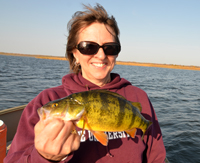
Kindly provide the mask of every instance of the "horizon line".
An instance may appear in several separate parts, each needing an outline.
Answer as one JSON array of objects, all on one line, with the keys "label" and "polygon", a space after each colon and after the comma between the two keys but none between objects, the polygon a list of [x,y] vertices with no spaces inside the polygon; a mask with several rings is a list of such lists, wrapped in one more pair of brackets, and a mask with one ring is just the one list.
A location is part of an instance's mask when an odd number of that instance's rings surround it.
[{"label": "horizon line", "polygon": [[[174,69],[178,69],[191,70],[195,70],[200,71],[200,66],[187,66],[183,65],[169,64],[152,63],[137,62],[131,61],[116,61],[116,64],[119,65],[125,65],[134,66],[151,67],[167,68]],[[16,53],[0,52],[0,55],[18,56],[25,57],[32,57],[41,59],[45,59],[60,60],[68,60],[67,58],[60,56],[54,56],[34,54],[28,54]]]}]

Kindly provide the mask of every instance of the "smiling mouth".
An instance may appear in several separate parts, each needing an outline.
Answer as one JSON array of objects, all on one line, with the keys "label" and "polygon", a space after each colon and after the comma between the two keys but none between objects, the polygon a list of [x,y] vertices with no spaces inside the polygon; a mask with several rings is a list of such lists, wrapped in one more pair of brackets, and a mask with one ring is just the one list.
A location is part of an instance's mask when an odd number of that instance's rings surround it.
[{"label": "smiling mouth", "polygon": [[106,63],[93,63],[91,64],[97,67],[102,67],[106,65]]}]

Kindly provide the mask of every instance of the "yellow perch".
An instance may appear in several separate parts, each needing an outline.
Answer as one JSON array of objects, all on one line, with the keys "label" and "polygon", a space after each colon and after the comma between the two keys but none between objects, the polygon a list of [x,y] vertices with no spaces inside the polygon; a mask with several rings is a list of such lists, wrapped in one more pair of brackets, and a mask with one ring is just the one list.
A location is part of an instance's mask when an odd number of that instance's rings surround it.
[{"label": "yellow perch", "polygon": [[50,117],[56,117],[60,118],[64,120],[69,120],[76,121],[76,125],[80,128],[90,130],[98,141],[102,144],[106,146],[108,142],[107,135],[103,132],[117,132],[124,131],[134,138],[136,133],[137,129],[141,129],[143,132],[143,137],[147,129],[152,123],[151,121],[145,119],[141,114],[141,107],[140,103],[136,102],[131,102],[127,100],[122,96],[116,93],[111,92],[106,90],[93,90],[77,93],[75,93],[61,99],[49,102],[42,107],[38,109],[38,113],[41,119],[44,119]]}]

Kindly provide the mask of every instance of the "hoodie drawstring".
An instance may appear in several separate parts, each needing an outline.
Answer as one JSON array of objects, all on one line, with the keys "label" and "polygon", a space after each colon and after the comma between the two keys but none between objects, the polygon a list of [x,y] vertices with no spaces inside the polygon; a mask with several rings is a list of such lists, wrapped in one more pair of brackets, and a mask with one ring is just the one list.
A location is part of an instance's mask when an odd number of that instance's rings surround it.
[{"label": "hoodie drawstring", "polygon": [[87,85],[85,85],[87,91],[89,91],[89,86]]},{"label": "hoodie drawstring", "polygon": [[106,147],[106,154],[107,152],[106,156],[113,157],[115,156],[111,154],[109,148],[109,142],[108,145]]}]

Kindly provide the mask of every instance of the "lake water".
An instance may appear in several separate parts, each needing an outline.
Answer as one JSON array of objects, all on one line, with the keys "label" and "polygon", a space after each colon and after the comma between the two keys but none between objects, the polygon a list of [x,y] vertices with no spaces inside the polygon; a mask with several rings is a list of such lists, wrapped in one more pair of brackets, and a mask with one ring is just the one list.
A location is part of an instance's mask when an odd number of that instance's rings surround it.
[{"label": "lake water", "polygon": [[[147,67],[132,66],[116,65],[113,71],[120,74],[120,75],[128,80],[134,85],[141,88],[146,91],[155,109],[161,128],[168,158],[171,163],[200,163],[200,71],[170,69]],[[38,93],[47,88],[60,85],[63,76],[69,73],[69,65],[67,61],[51,60],[39,59],[27,57],[20,57],[0,55],[0,110],[25,104],[32,100]]]}]

